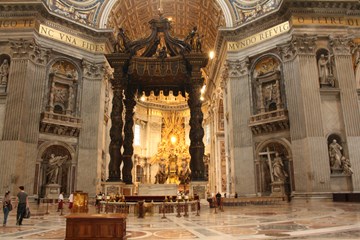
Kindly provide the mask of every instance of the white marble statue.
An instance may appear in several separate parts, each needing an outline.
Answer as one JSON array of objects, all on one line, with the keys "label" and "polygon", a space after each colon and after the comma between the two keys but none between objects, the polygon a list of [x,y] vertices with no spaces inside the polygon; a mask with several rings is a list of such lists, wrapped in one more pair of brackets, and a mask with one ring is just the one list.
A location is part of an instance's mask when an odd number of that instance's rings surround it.
[{"label": "white marble statue", "polygon": [[275,156],[275,157],[272,163],[272,168],[274,180],[276,182],[285,182],[285,181],[288,176],[288,175],[284,169],[284,165],[282,160],[278,153],[276,151]]},{"label": "white marble statue", "polygon": [[339,144],[338,144],[336,139],[333,139],[332,143],[329,144],[329,151],[330,161],[330,165],[332,169],[339,169],[341,168],[341,164],[342,152],[341,154],[342,146]]},{"label": "white marble statue", "polygon": [[68,159],[68,157],[67,155],[63,156],[55,156],[55,154],[51,154],[51,156],[49,160],[49,164],[47,169],[46,174],[48,178],[48,183],[52,184],[56,184],[57,183],[60,166]]},{"label": "white marble statue", "polygon": [[0,67],[0,84],[2,85],[6,85],[8,81],[8,78],[10,66],[8,61],[9,60],[5,59],[4,60]]}]

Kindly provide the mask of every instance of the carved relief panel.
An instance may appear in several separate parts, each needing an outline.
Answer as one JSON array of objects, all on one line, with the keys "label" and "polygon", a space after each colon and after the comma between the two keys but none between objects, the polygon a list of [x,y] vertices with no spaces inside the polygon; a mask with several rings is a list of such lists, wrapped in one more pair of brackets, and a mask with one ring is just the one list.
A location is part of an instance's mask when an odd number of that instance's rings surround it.
[{"label": "carved relief panel", "polygon": [[50,93],[49,97],[48,106],[50,111],[58,114],[75,115],[76,97],[78,77],[78,73],[74,65],[69,62],[65,61],[59,61],[52,65],[50,72],[50,87],[49,91]]},{"label": "carved relief panel", "polygon": [[253,84],[254,108],[255,114],[273,111],[283,108],[283,103],[281,93],[282,90],[281,85],[281,74],[279,61],[273,57],[265,57],[258,62],[255,66],[253,73]]}]

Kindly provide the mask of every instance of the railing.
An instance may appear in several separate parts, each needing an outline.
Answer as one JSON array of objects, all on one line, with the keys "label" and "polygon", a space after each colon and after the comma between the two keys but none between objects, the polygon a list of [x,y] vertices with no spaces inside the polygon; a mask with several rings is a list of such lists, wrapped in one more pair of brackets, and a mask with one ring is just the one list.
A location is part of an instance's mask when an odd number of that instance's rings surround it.
[{"label": "railing", "polygon": [[[149,215],[160,214],[170,214],[192,212],[198,212],[199,202],[197,201],[182,201],[180,202],[158,202],[144,203],[145,213]],[[138,215],[139,211],[139,203],[133,202],[128,203],[126,202],[111,202],[101,201],[97,207],[97,213],[122,213]]]},{"label": "railing", "polygon": [[279,109],[274,111],[266,112],[254,115],[250,117],[249,126],[258,125],[258,124],[272,122],[282,120],[288,120],[288,115],[287,111],[283,109]]},{"label": "railing", "polygon": [[245,198],[222,198],[223,205],[226,206],[237,206],[256,205],[268,205],[279,204],[285,201],[285,199],[281,197],[247,197]]}]

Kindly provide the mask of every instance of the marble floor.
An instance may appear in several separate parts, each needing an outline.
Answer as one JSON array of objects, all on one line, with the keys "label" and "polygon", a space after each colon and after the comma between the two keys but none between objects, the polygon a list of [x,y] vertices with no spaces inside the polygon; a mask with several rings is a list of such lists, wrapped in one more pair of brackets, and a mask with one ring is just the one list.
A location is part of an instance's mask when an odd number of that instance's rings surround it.
[{"label": "marble floor", "polygon": [[[154,239],[185,239],[224,239],[228,240],[235,239],[312,239],[318,240],[327,239],[337,240],[342,239],[351,240],[360,239],[360,203],[341,203],[326,201],[305,201],[296,200],[295,202],[270,205],[254,205],[230,207],[225,207],[224,211],[215,213],[214,209],[210,209],[204,202],[201,207],[200,217],[193,213],[187,218],[168,214],[164,220],[161,215],[147,216],[142,220],[132,214],[127,217],[127,239],[139,239],[143,240]],[[65,218],[56,212],[56,205],[49,205],[50,214],[46,214],[46,204],[31,205],[32,217],[24,220],[22,226],[15,226],[15,219],[16,209],[11,212],[7,226],[0,226],[0,239],[65,239]],[[95,212],[94,207],[90,207],[90,212]]]}]

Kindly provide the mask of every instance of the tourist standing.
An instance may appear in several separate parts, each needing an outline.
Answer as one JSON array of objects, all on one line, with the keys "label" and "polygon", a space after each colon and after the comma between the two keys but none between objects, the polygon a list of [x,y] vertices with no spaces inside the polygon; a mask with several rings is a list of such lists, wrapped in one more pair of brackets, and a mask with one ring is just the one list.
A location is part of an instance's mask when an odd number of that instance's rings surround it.
[{"label": "tourist standing", "polygon": [[62,191],[59,195],[58,200],[58,207],[57,212],[58,212],[63,209],[63,204],[64,198],[63,193]]},{"label": "tourist standing", "polygon": [[73,192],[72,192],[69,197],[69,209],[71,210],[73,206],[74,197]]},{"label": "tourist standing", "polygon": [[28,195],[24,190],[24,186],[20,186],[19,188],[20,192],[17,195],[18,199],[17,214],[17,220],[16,225],[22,225],[22,222],[24,217],[26,213],[26,209],[29,205],[28,204]]},{"label": "tourist standing", "polygon": [[6,226],[7,220],[9,213],[12,209],[11,199],[10,195],[10,191],[6,191],[6,192],[3,199],[3,209],[4,215],[3,226]]}]

